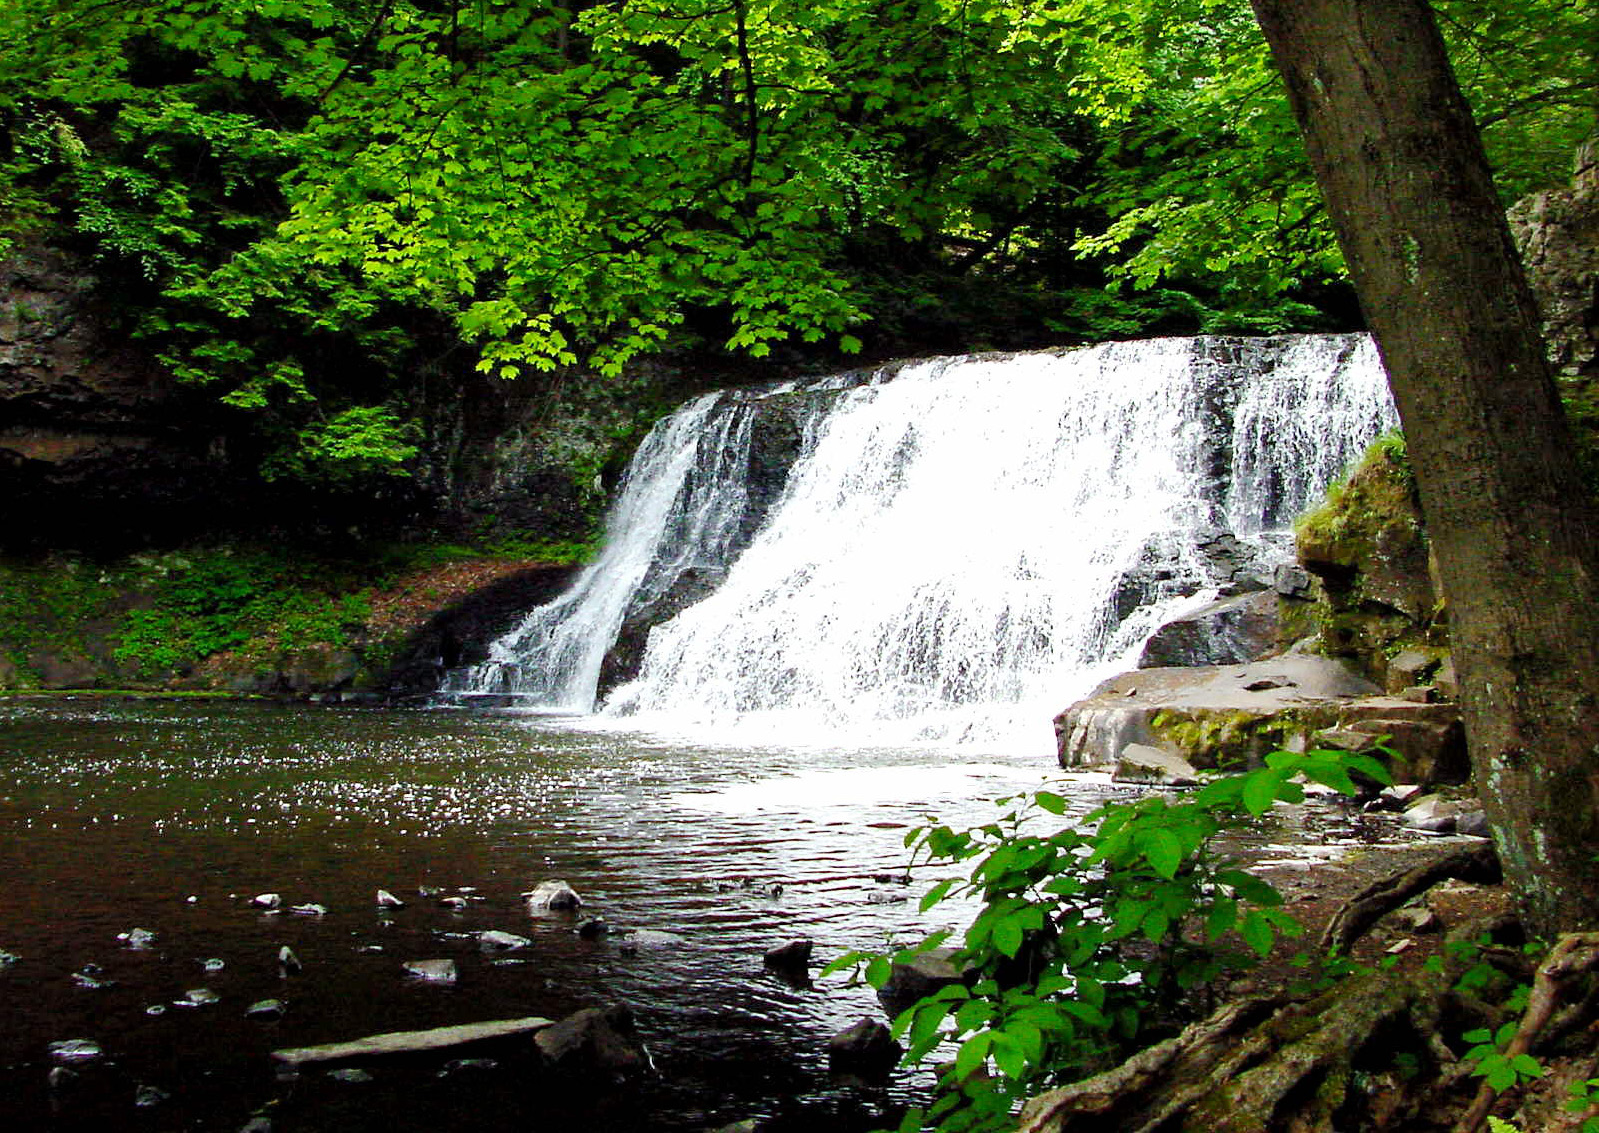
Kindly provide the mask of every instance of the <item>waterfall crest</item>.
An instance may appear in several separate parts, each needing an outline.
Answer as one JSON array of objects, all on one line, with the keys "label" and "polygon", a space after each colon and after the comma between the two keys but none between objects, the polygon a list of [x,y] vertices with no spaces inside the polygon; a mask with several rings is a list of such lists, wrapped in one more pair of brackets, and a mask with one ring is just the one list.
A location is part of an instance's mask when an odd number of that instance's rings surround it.
[{"label": "waterfall crest", "polygon": [[[661,614],[602,710],[654,729],[704,732],[735,726],[746,736],[790,742],[898,742],[1047,740],[1048,720],[1194,596],[1268,574],[1288,543],[1283,530],[1394,416],[1375,351],[1363,336],[1289,336],[1267,339],[1196,338],[1114,343],[1062,352],[939,359],[816,391],[787,387],[736,397],[704,397],[660,424],[638,453],[611,525],[607,551],[561,599],[532,613],[479,670],[451,675],[456,691],[515,691],[554,709],[590,710],[603,662],[631,610]],[[793,453],[779,492],[752,511],[751,470],[762,465],[758,439],[779,407]]]}]

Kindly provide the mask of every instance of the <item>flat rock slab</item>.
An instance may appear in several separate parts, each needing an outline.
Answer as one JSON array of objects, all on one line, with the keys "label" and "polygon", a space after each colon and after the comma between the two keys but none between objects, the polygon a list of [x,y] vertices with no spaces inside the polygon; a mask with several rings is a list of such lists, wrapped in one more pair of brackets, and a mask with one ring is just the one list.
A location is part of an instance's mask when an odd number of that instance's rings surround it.
[{"label": "flat rock slab", "polygon": [[1234,760],[1252,762],[1275,746],[1307,746],[1329,730],[1387,736],[1405,761],[1401,772],[1410,782],[1456,782],[1466,771],[1458,704],[1424,704],[1381,695],[1381,690],[1333,659],[1304,654],[1287,654],[1244,665],[1142,669],[1111,678],[1055,719],[1060,764],[1067,768],[1112,766],[1129,746],[1147,745],[1179,754],[1201,770]]},{"label": "flat rock slab", "polygon": [[343,1061],[357,1058],[436,1051],[485,1040],[536,1032],[553,1025],[553,1021],[542,1017],[525,1017],[513,1019],[454,1025],[426,1030],[382,1033],[351,1041],[275,1051],[272,1056],[275,1060],[292,1065]]}]

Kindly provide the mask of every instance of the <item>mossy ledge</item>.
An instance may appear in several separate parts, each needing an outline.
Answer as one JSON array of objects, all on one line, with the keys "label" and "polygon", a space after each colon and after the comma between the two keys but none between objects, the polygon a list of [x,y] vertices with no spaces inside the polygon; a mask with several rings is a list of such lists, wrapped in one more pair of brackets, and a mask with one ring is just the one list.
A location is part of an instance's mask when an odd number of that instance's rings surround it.
[{"label": "mossy ledge", "polygon": [[113,558],[61,554],[0,559],[0,693],[90,691],[103,695],[229,695],[346,702],[416,697],[435,690],[445,666],[467,662],[522,612],[557,593],[592,546],[518,543],[499,548],[411,545],[337,554],[282,547],[219,544]]}]

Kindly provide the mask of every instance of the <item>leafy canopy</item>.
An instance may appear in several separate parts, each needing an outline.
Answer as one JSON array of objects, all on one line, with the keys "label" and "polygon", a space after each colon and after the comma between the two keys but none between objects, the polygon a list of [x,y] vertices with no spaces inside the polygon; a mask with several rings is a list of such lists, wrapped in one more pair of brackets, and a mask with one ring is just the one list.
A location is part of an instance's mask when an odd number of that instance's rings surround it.
[{"label": "leafy canopy", "polygon": [[[415,405],[404,379],[468,343],[478,368],[497,377],[582,366],[614,380],[630,359],[697,341],[760,358],[784,342],[842,354],[898,346],[1020,344],[1177,330],[1273,330],[1320,325],[1342,269],[1262,41],[1243,0],[636,0],[564,5],[516,0],[0,0],[0,114],[11,139],[0,155],[0,240],[54,229],[92,253],[131,326],[182,379],[209,387],[255,440],[263,467],[301,478],[368,478],[411,461]],[[1443,0],[1437,5],[1510,197],[1557,180],[1597,108],[1593,76],[1571,44],[1594,41],[1592,6],[1546,0],[1485,4]]]}]

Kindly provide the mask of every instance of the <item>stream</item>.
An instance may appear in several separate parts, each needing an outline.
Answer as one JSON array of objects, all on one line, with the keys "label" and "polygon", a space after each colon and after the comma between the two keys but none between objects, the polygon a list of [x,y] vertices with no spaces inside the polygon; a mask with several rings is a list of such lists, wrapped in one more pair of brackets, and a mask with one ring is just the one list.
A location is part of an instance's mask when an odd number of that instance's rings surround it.
[{"label": "stream", "polygon": [[[287,707],[260,703],[73,698],[1,701],[0,949],[21,958],[0,969],[0,1104],[24,1129],[239,1129],[261,1112],[277,1131],[524,1128],[530,1115],[600,1130],[701,1130],[756,1117],[779,1129],[871,1129],[928,1086],[927,1076],[903,1072],[871,1085],[829,1075],[825,1040],[865,1015],[883,1016],[871,992],[833,976],[799,989],[763,969],[762,953],[797,936],[816,940],[817,967],[845,949],[915,939],[941,922],[916,913],[928,877],[907,886],[872,879],[902,872],[904,831],[930,813],[966,825],[992,818],[991,799],[1038,785],[1053,767],[969,751],[706,748],[531,714]],[[393,1031],[530,1015],[553,1017],[617,1002],[631,1008],[660,1075],[629,1090],[554,1092],[515,1067],[440,1075],[440,1059],[374,1065],[372,1082],[344,1082],[312,1069],[293,1082],[276,1081],[270,1051]],[[571,915],[530,916],[519,895],[548,878],[565,878],[616,931],[594,942],[578,938]],[[49,1043],[84,1037],[101,1045],[104,1056],[52,1091]],[[460,973],[452,987],[407,978],[403,962],[451,957]],[[475,935],[491,928],[531,937],[530,947],[488,955]],[[321,903],[323,916],[252,910],[249,899],[270,890],[288,905]],[[478,890],[461,913],[418,895],[420,886]],[[288,1001],[281,1021],[247,1020],[244,1009],[265,997]],[[1073,789],[1086,809],[1110,789],[1102,777],[1081,777]],[[275,957],[286,943],[305,964],[299,976],[280,977]],[[139,927],[156,934],[148,949],[127,948],[117,937]],[[198,987],[220,997],[206,1006],[176,1005]],[[374,899],[381,886],[408,905],[380,911]],[[73,976],[87,967],[110,987],[83,988]]]}]

